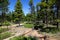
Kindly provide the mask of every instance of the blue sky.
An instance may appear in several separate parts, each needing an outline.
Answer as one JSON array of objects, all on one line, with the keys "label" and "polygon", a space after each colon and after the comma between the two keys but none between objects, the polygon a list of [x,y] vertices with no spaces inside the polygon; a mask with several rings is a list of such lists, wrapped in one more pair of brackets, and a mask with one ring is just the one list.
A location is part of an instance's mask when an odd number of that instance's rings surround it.
[{"label": "blue sky", "polygon": [[[26,14],[30,12],[29,7],[29,0],[21,0],[22,5],[22,9],[24,13],[25,14]],[[17,0],[9,0],[10,4],[9,7],[9,11],[14,11],[14,8]],[[41,1],[42,0],[33,0],[34,2],[34,6],[37,6],[35,5]]]}]

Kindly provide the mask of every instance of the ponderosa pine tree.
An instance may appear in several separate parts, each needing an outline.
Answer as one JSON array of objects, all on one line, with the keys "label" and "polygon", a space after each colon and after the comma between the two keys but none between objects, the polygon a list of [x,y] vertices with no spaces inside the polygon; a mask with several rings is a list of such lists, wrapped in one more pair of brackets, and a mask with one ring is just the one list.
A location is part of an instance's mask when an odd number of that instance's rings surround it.
[{"label": "ponderosa pine tree", "polygon": [[60,20],[60,13],[59,15],[60,11],[60,0],[56,0],[57,11],[57,27],[59,30],[59,21],[58,20]]},{"label": "ponderosa pine tree", "polygon": [[[47,16],[47,12],[46,8],[47,10],[47,5],[46,0],[42,0],[41,2],[37,4],[37,10],[38,8],[37,13],[37,15],[41,15],[39,16],[40,18],[43,22],[44,24],[46,21],[46,25],[48,23],[47,19],[48,21]],[[39,19],[38,16],[37,18]]]},{"label": "ponderosa pine tree", "polygon": [[0,9],[2,20],[0,21],[4,22],[5,21],[5,17],[6,13],[8,10],[9,0],[0,0]]},{"label": "ponderosa pine tree", "polygon": [[17,0],[15,7],[15,12],[14,16],[15,14],[15,19],[18,24],[19,22],[19,27],[20,25],[20,21],[21,23],[23,13],[22,9],[22,5],[20,1],[22,0]]},{"label": "ponderosa pine tree", "polygon": [[40,5],[40,4],[39,2],[36,6],[36,11],[37,9],[36,13],[37,11],[37,16],[36,21],[40,21],[42,19],[41,16]]},{"label": "ponderosa pine tree", "polygon": [[30,12],[32,17],[32,22],[34,22],[36,18],[35,7],[33,3],[33,0],[30,0],[29,3],[30,8]]},{"label": "ponderosa pine tree", "polygon": [[[53,18],[53,14],[55,14],[50,12],[53,11],[53,6],[55,2],[56,1],[48,0],[42,0],[41,2],[37,4],[38,9],[37,7],[38,11],[37,14],[39,15],[40,14],[40,17],[42,20],[44,24],[46,21],[47,26],[50,19],[51,21]],[[40,9],[39,10],[39,8],[40,8]],[[40,12],[41,13],[39,13],[39,12]]]}]

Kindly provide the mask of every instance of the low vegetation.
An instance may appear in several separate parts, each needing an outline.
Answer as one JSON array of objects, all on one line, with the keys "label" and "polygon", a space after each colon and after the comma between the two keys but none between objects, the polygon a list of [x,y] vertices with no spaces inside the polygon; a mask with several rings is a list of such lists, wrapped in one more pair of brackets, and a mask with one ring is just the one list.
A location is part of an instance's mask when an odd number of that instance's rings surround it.
[{"label": "low vegetation", "polygon": [[42,29],[44,26],[44,24],[41,24],[35,23],[34,28],[34,29],[38,30],[36,29]]},{"label": "low vegetation", "polygon": [[36,40],[38,39],[34,37],[30,37],[20,36],[19,37],[15,37],[10,39],[11,40]]},{"label": "low vegetation", "polygon": [[28,24],[24,24],[24,27],[29,28],[31,28],[35,26],[32,24],[26,23]]},{"label": "low vegetation", "polygon": [[0,33],[8,31],[10,29],[4,28],[0,28]]},{"label": "low vegetation", "polygon": [[10,32],[6,32],[1,34],[0,35],[0,40],[2,40],[11,36],[11,33]]}]

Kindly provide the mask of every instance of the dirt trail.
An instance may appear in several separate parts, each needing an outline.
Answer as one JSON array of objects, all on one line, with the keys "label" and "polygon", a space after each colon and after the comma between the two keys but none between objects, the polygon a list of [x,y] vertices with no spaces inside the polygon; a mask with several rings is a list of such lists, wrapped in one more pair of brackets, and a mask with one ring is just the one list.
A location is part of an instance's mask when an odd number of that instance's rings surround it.
[{"label": "dirt trail", "polygon": [[[8,39],[12,38],[16,36],[19,36],[25,34],[25,36],[34,36],[39,38],[39,40],[41,40],[41,38],[38,37],[44,37],[44,35],[42,34],[40,34],[36,31],[38,30],[32,30],[32,28],[28,28],[20,27],[16,27],[16,25],[14,25],[8,28],[12,28],[8,31],[14,33],[15,35],[5,39],[3,40],[10,40]],[[60,40],[55,37],[51,37],[51,36],[47,39],[50,40]],[[42,39],[42,40],[43,40],[44,39]]]}]

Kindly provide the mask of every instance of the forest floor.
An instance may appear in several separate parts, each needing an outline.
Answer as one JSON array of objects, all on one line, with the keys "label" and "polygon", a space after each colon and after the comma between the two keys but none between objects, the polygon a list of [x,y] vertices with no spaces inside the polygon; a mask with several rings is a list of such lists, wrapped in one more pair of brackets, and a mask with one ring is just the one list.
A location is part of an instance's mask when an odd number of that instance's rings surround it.
[{"label": "forest floor", "polygon": [[[9,26],[10,30],[8,31],[12,33],[12,34],[16,34],[15,35],[5,39],[3,40],[10,40],[8,39],[12,38],[16,36],[19,36],[25,34],[25,36],[32,36],[41,37],[45,36],[45,34],[39,33],[38,34],[37,30],[32,30],[32,28],[25,28],[21,26],[22,27],[17,27],[15,26],[19,24],[17,24],[15,25]],[[46,33],[48,37],[47,40],[60,40],[60,33],[54,35],[52,34]],[[39,40],[41,39],[40,37]]]}]

